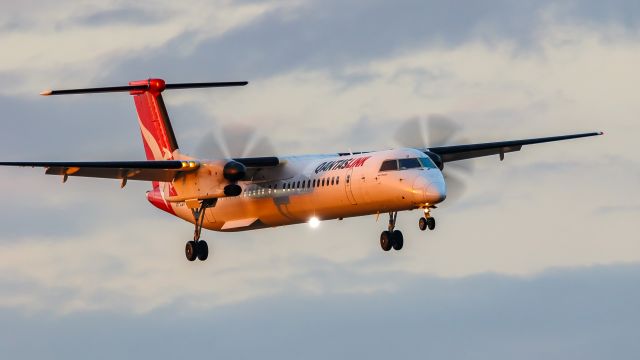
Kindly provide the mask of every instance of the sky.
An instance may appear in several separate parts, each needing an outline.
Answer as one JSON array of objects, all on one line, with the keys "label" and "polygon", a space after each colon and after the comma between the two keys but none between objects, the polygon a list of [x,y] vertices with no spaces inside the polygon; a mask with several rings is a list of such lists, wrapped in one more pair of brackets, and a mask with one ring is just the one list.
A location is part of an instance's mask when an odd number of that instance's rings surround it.
[{"label": "sky", "polygon": [[474,171],[458,173],[467,185],[464,194],[433,211],[439,225],[434,232],[419,232],[417,211],[399,213],[398,226],[406,237],[403,251],[383,254],[377,240],[387,221],[373,216],[323,222],[317,230],[304,225],[229,234],[206,231],[203,235],[213,252],[205,263],[187,263],[182,252],[193,226],[150,207],[144,196],[149,184],[131,181],[121,190],[117,181],[72,178],[66,183],[37,169],[0,168],[5,207],[0,222],[0,353],[16,359],[110,357],[174,358],[184,354],[238,358],[423,358],[427,356],[456,359],[536,358],[635,359],[638,354],[640,247],[635,226],[640,212],[640,162],[633,150],[640,129],[637,85],[640,81],[640,5],[634,1],[427,1],[423,0],[317,1],[308,0],[139,2],[119,1],[3,1],[0,16],[0,104],[2,124],[0,147],[5,161],[68,160],[135,160],[145,158],[133,104],[126,93],[44,98],[37,95],[43,89],[121,85],[131,80],[160,77],[170,82],[250,80],[248,87],[167,92],[164,97],[181,150],[204,157],[202,143],[212,136],[220,138],[231,124],[250,126],[270,140],[277,155],[384,149],[399,146],[393,135],[407,119],[446,116],[458,124],[457,142],[483,142],[603,130],[606,136],[526,147],[501,162],[495,156],[470,161]]}]

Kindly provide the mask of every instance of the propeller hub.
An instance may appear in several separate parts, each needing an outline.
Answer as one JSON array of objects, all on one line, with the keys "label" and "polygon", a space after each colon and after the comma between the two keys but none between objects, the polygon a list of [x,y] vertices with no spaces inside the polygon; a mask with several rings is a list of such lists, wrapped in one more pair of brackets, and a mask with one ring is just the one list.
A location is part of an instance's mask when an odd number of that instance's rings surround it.
[{"label": "propeller hub", "polygon": [[223,177],[227,180],[231,182],[236,182],[242,179],[246,176],[246,167],[242,164],[233,160],[226,163],[223,169]]}]

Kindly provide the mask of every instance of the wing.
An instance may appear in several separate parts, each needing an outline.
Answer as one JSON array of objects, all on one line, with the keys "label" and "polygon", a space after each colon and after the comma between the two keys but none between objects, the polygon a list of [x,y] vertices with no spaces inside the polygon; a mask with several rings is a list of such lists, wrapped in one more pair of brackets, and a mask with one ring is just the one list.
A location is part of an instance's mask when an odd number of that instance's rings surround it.
[{"label": "wing", "polygon": [[[150,161],[109,161],[87,162],[0,162],[0,166],[41,167],[46,169],[45,173],[49,175],[60,175],[65,177],[72,176],[151,181],[171,182],[178,173],[193,171],[199,168],[200,162],[196,161],[162,160],[152,160]],[[248,169],[257,168],[278,166],[280,160],[276,157],[259,157],[257,158],[238,158],[234,160],[245,165]]]},{"label": "wing", "polygon": [[603,132],[591,132],[578,134],[549,137],[497,142],[461,145],[434,147],[425,149],[440,156],[443,162],[448,162],[473,158],[494,155],[499,155],[502,160],[505,153],[519,151],[521,150],[522,146],[527,145],[558,141],[593,136],[603,135]]},{"label": "wing", "polygon": [[160,160],[162,161],[110,161],[88,162],[0,162],[0,166],[42,167],[46,169],[45,173],[49,175],[76,176],[86,177],[105,178],[138,180],[151,181],[172,181],[178,172],[192,171],[198,168],[199,163],[195,161]]}]

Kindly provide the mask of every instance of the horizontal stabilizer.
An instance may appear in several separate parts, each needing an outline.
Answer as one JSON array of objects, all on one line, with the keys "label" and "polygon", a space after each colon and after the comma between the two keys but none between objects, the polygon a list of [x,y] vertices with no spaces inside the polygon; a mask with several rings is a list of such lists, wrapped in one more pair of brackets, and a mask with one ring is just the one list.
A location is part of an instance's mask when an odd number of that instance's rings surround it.
[{"label": "horizontal stabilizer", "polygon": [[132,85],[109,87],[81,88],[79,89],[52,90],[45,90],[39,94],[44,96],[57,95],[83,94],[96,93],[121,92],[130,92],[154,90],[160,92],[164,90],[200,88],[226,87],[243,86],[247,85],[248,81],[230,82],[211,82],[189,83],[174,83],[166,84],[158,82],[153,79],[149,79],[148,83],[143,85]]}]

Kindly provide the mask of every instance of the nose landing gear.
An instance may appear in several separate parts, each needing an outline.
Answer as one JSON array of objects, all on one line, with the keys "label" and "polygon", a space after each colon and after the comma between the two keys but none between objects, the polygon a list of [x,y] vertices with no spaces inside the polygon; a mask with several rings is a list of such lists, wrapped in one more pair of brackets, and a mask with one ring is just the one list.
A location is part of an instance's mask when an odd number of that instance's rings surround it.
[{"label": "nose landing gear", "polygon": [[435,229],[436,223],[435,218],[430,215],[430,208],[432,207],[426,207],[424,211],[425,216],[420,218],[418,224],[419,228],[423,231],[427,229],[427,227],[430,231]]},{"label": "nose landing gear", "polygon": [[389,212],[389,221],[388,230],[382,232],[380,236],[380,243],[381,247],[384,251],[388,251],[392,248],[397,251],[401,250],[403,247],[403,235],[401,231],[395,229],[396,220],[397,216],[397,212]]},{"label": "nose landing gear", "polygon": [[205,261],[208,257],[209,251],[207,242],[200,239],[204,217],[206,209],[215,206],[215,199],[207,199],[202,201],[199,207],[191,209],[195,222],[194,238],[192,241],[188,241],[185,246],[185,255],[188,261],[193,261],[197,258],[201,261]]},{"label": "nose landing gear", "polygon": [[426,218],[422,217],[421,219],[420,217],[418,224],[419,228],[423,231],[427,229],[427,227],[430,231],[435,229],[435,218],[431,217]]}]

